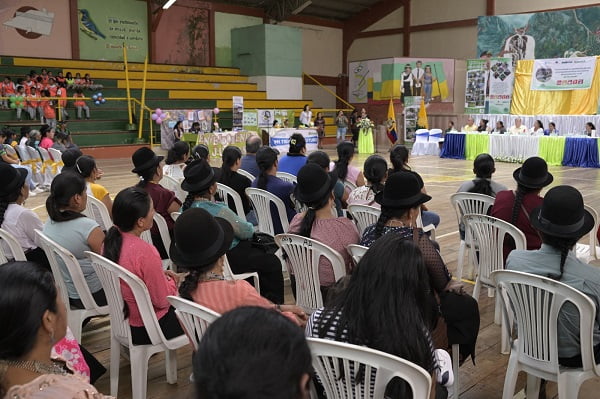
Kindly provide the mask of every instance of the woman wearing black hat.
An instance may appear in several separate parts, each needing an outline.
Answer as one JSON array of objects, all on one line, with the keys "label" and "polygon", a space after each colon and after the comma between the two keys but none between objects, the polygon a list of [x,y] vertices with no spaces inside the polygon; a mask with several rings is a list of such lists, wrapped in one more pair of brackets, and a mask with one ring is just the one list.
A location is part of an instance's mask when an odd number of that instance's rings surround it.
[{"label": "woman wearing black hat", "polygon": [[[142,147],[134,152],[132,156],[132,160],[135,167],[132,171],[140,176],[140,181],[137,186],[146,190],[152,199],[155,209],[165,220],[171,236],[174,222],[171,217],[171,213],[179,211],[181,203],[174,193],[158,184],[163,176],[163,168],[162,166],[163,156],[157,156],[149,147]],[[153,226],[151,230],[152,240],[161,255],[162,259],[167,259],[168,255],[161,238],[157,227]]]},{"label": "woman wearing black hat", "polygon": [[[526,160],[521,167],[516,169],[513,174],[513,177],[517,183],[517,187],[516,191],[507,190],[497,193],[495,201],[491,211],[492,216],[506,221],[512,224],[518,228],[525,234],[528,250],[539,249],[542,243],[541,237],[538,232],[532,225],[530,221],[529,215],[533,209],[542,205],[543,198],[539,195],[543,187],[548,186],[553,180],[552,174],[548,172],[548,167],[546,161],[538,157],[531,157]],[[505,260],[510,252],[515,248],[513,240],[504,240],[504,247],[503,251]]]},{"label": "woman wearing black hat", "polygon": [[[155,313],[165,337],[169,339],[182,335],[183,331],[172,308],[167,300],[167,296],[177,294],[177,284],[179,278],[173,271],[163,271],[161,259],[157,249],[140,238],[141,234],[152,227],[153,223],[154,210],[151,198],[146,191],[138,187],[130,187],[119,192],[115,198],[113,212],[114,226],[110,228],[104,241],[103,256],[123,267],[137,276],[146,284]],[[122,294],[126,305],[133,343],[141,345],[151,343],[133,293],[129,287],[122,286]]]},{"label": "woman wearing black hat", "polygon": [[[336,217],[333,191],[337,178],[333,178],[318,165],[314,163],[309,163],[300,169],[294,194],[297,200],[305,204],[308,210],[295,216],[290,224],[289,232],[314,239],[332,248],[340,253],[344,259],[347,273],[351,272],[353,265],[352,259],[346,249],[349,244],[358,244],[359,238],[358,231],[355,224],[346,217]],[[330,261],[322,258],[319,263],[319,278],[322,291],[336,283]],[[295,288],[294,282],[291,287]]]},{"label": "woman wearing black hat", "polygon": [[[278,310],[297,324],[303,326],[306,322],[306,314],[298,307],[294,305],[277,305],[258,294],[256,290],[245,280],[225,280],[223,269],[225,258],[235,237],[231,224],[226,220],[220,217],[214,217],[206,210],[199,208],[192,208],[182,214],[176,222],[174,238],[170,251],[173,262],[183,269],[189,271],[179,290],[181,296],[222,314],[241,306],[258,306]],[[204,235],[197,234],[199,226],[203,226]]]},{"label": "woman wearing black hat", "polygon": [[[43,250],[37,246],[35,236],[35,229],[43,229],[43,224],[37,215],[32,211],[23,206],[29,195],[29,187],[26,182],[27,170],[20,168],[16,168],[4,163],[0,163],[0,227],[14,236],[20,244],[28,260],[35,262],[49,269],[50,267],[48,260]],[[6,254],[10,253],[6,247],[6,243],[2,242],[3,249]]]},{"label": "woman wearing black hat", "polygon": [[[419,181],[413,173],[407,172],[398,172],[392,174],[387,180],[383,191],[376,195],[376,200],[381,206],[381,215],[377,223],[366,228],[361,239],[361,245],[370,246],[383,235],[390,234],[396,234],[407,240],[414,242],[420,249],[429,275],[431,291],[439,298],[442,315],[448,327],[447,340],[450,344],[461,344],[461,355],[465,358],[469,355],[474,355],[474,350],[479,328],[479,315],[477,303],[470,295],[463,295],[464,289],[461,283],[453,280],[441,256],[428,235],[424,233],[422,229],[416,227],[416,220],[420,210],[420,205],[432,199],[429,195],[422,193]],[[434,335],[435,342],[437,347],[446,348],[446,336],[441,325]]]},{"label": "woman wearing black hat", "polygon": [[[579,260],[572,250],[578,241],[594,227],[593,217],[584,207],[583,198],[578,190],[570,186],[557,186],[548,191],[540,207],[535,208],[530,214],[531,224],[540,232],[543,242],[539,250],[514,250],[509,254],[506,264],[507,269],[530,273],[555,279],[572,287],[589,296],[596,304],[600,302],[600,270]],[[570,367],[582,367],[578,311],[565,305],[558,320],[558,352],[560,365]],[[594,323],[593,339],[595,363],[600,363],[600,322],[599,309],[596,307],[596,313],[593,317]]]},{"label": "woman wearing black hat", "polygon": [[184,213],[191,208],[200,208],[205,210],[215,217],[224,218],[233,228],[233,238],[227,254],[233,273],[258,272],[260,281],[261,290],[264,296],[275,303],[283,303],[284,299],[282,270],[278,258],[274,255],[265,253],[262,249],[253,248],[251,240],[254,235],[254,228],[252,224],[239,218],[226,204],[214,202],[214,195],[217,189],[215,172],[205,160],[193,161],[184,171],[185,178],[181,187],[189,193],[182,207]]}]

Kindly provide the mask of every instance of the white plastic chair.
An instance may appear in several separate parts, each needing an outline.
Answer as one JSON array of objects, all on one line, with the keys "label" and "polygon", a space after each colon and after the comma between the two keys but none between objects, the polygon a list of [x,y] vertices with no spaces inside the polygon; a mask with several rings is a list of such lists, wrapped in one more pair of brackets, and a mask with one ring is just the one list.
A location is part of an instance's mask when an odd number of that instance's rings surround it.
[{"label": "white plastic chair", "polygon": [[246,217],[244,211],[242,200],[238,192],[226,185],[221,183],[217,183],[217,192],[225,204],[229,204],[229,196],[233,199],[235,206],[235,211],[240,219],[246,222]]},{"label": "white plastic chair", "polygon": [[422,155],[427,155],[428,151],[429,133],[428,129],[418,129],[415,133],[415,141],[413,145],[411,155],[415,156]]},{"label": "white plastic chair", "polygon": [[245,170],[241,169],[238,169],[237,172],[238,173],[246,177],[252,181],[253,181],[257,178],[249,172]]},{"label": "white plastic chair", "polygon": [[[482,285],[488,286],[488,296],[493,296],[496,287],[494,281],[491,277],[491,273],[495,271],[504,269],[503,246],[507,234],[514,240],[516,250],[522,250],[526,249],[526,237],[517,227],[503,220],[486,215],[467,214],[462,217],[467,229],[471,230],[469,246],[474,249],[477,244],[477,257],[474,251],[470,251],[473,264],[476,265],[477,276],[473,293],[473,297],[478,301]],[[507,330],[502,327],[501,342],[501,353],[509,353]],[[496,295],[495,315],[494,320],[495,324],[502,324],[500,297]]]},{"label": "white plastic chair", "polygon": [[[387,384],[393,377],[398,377],[407,382],[413,392],[412,399],[429,399],[431,387],[431,377],[428,372],[419,366],[402,358],[369,348],[335,341],[315,338],[306,338],[312,353],[312,363],[316,373],[323,386],[328,399],[340,399],[383,398]],[[360,369],[365,377],[362,382],[355,381],[356,373]]]},{"label": "white plastic chair", "polygon": [[418,212],[416,220],[416,227],[420,228],[426,233],[430,232],[430,236],[432,240],[435,240],[435,225],[431,224],[429,224],[426,226],[423,225],[422,216],[421,217],[421,212]]},{"label": "white plastic chair", "polygon": [[293,184],[297,184],[297,176],[294,175],[286,172],[282,172],[278,171],[275,176],[285,181]]},{"label": "white plastic chair", "polygon": [[[53,167],[53,174],[57,174],[61,172],[62,168],[64,165],[62,161],[62,153],[58,150],[54,148],[49,148],[48,151],[53,161],[52,167]],[[56,173],[54,171],[55,168],[56,172]]]},{"label": "white plastic chair", "polygon": [[113,222],[106,207],[103,202],[97,199],[91,195],[87,195],[87,201],[86,208],[81,212],[86,216],[91,219],[95,220],[103,231],[107,231],[113,226]]},{"label": "white plastic chair", "polygon": [[358,264],[366,252],[368,251],[369,247],[364,246],[356,244],[351,244],[347,246],[347,250],[350,255],[355,263],[356,264]]},{"label": "white plastic chair", "polygon": [[26,257],[22,248],[17,239],[11,234],[7,231],[0,228],[0,265],[6,263],[10,260],[19,261],[27,261]]},{"label": "white plastic chair", "polygon": [[430,155],[439,156],[440,152],[440,148],[439,144],[445,140],[442,137],[442,129],[431,129],[429,132],[428,142],[427,149],[427,154]]},{"label": "white plastic chair", "polygon": [[174,192],[176,196],[181,202],[185,201],[188,194],[186,191],[181,188],[181,181],[174,178],[170,176],[163,175],[159,183],[163,187]]},{"label": "white plastic chair", "polygon": [[[155,213],[153,219],[155,225],[157,226],[161,240],[167,252],[169,251],[171,243],[171,239],[166,221],[163,216],[156,212]],[[150,229],[142,232],[140,238],[149,244],[154,245]],[[167,270],[173,268],[174,266],[170,259],[162,259],[163,270]],[[171,213],[175,214],[176,212]]]},{"label": "white plastic chair", "polygon": [[28,153],[32,168],[34,170],[34,166],[39,171],[39,175],[41,180],[41,185],[46,187],[50,186],[53,179],[53,176],[51,171],[51,167],[47,167],[44,162],[40,153],[37,149],[30,146],[26,146],[25,148]]},{"label": "white plastic chair", "polygon": [[345,264],[343,257],[336,251],[324,244],[309,238],[293,234],[280,234],[275,237],[275,241],[287,256],[287,260],[289,264],[289,270],[294,274],[296,281],[296,304],[309,314],[315,310],[323,306],[323,298],[320,290],[319,269],[319,262],[322,256],[331,262],[335,281],[346,275]]},{"label": "white plastic chair", "polygon": [[357,188],[358,186],[354,183],[350,181],[346,180],[344,180],[343,183],[346,190],[347,191],[351,192]]},{"label": "white plastic chair", "polygon": [[[131,370],[132,399],[146,399],[147,383],[148,361],[153,354],[160,352],[165,352],[167,383],[172,384],[177,383],[177,360],[175,350],[189,344],[188,338],[184,334],[171,339],[166,339],[161,329],[154,311],[148,290],[144,282],[138,277],[124,268],[97,254],[86,251],[86,255],[91,259],[92,265],[102,284],[107,298],[110,311],[111,327],[111,346],[110,377],[111,395],[117,397],[118,391],[119,369],[121,346],[127,346],[129,351]],[[122,283],[130,287],[133,294],[149,337],[152,343],[147,345],[136,345],[132,344],[130,325],[123,312],[123,300],[121,289]]]},{"label": "white plastic chair", "polygon": [[590,206],[584,204],[584,208],[593,216],[594,221],[594,225],[593,229],[589,233],[589,244],[577,244],[575,248],[576,254],[579,259],[587,263],[598,259],[598,253],[600,250],[598,247],[597,232],[600,225],[600,221],[596,210]]},{"label": "white plastic chair", "polygon": [[35,184],[41,187],[45,186],[44,176],[41,172],[41,169],[38,163],[37,158],[32,159],[29,154],[28,147],[26,146],[14,146],[15,149],[18,155],[21,160],[21,164],[30,167],[32,172],[32,179]]},{"label": "white plastic chair", "polygon": [[[482,194],[465,192],[458,193],[455,193],[450,196],[450,202],[455,211],[458,225],[463,225],[462,219],[465,214],[487,214],[490,208],[492,207],[495,200],[493,197]],[[465,251],[469,249],[467,245],[468,240],[467,237],[469,233],[465,229],[465,239],[461,239],[460,244],[457,262],[456,276],[457,280],[461,281],[463,274],[463,268]]]},{"label": "white plastic chair", "polygon": [[[35,230],[37,240],[44,251],[49,261],[56,285],[59,289],[62,299],[66,306],[68,324],[78,342],[81,342],[82,324],[84,320],[90,317],[107,315],[109,312],[109,306],[99,306],[94,299],[84,276],[78,260],[67,250],[46,236],[39,230]],[[69,304],[69,300],[66,281],[71,281],[75,288],[85,309],[73,309]]]},{"label": "white plastic chair", "polygon": [[43,164],[44,174],[47,180],[51,182],[54,177],[58,174],[58,169],[59,163],[54,161],[49,152],[49,151],[42,147],[38,147],[38,151],[41,157]]},{"label": "white plastic chair", "polygon": [[175,312],[194,350],[197,351],[203,335],[210,324],[220,317],[220,314],[208,308],[183,298],[175,296],[167,296],[167,299],[171,305],[175,308]]},{"label": "white plastic chair", "polygon": [[274,224],[273,223],[271,211],[271,202],[276,206],[277,211],[283,231],[289,231],[289,224],[284,203],[279,197],[265,190],[250,187],[245,190],[255,210],[258,221],[258,231],[273,236],[275,236]]},{"label": "white plastic chair", "polygon": [[[518,338],[512,343],[503,392],[503,399],[512,399],[519,371],[527,372],[527,398],[538,398],[541,379],[558,382],[558,397],[562,399],[577,398],[581,384],[588,379],[600,376],[600,368],[595,364],[593,343],[594,319],[596,312],[596,305],[587,295],[561,282],[548,278],[521,272],[504,270],[494,272],[492,276],[498,288],[503,305],[503,314],[507,326],[513,318],[516,322]],[[558,362],[558,346],[557,327],[560,309],[568,301],[579,311],[579,337],[583,368],[569,368],[560,366]]]},{"label": "white plastic chair", "polygon": [[359,232],[359,236],[361,236],[366,228],[374,224],[378,221],[381,211],[380,209],[372,206],[364,205],[354,204],[348,206],[348,211],[352,216],[357,226]]},{"label": "white plastic chair", "polygon": [[171,219],[172,217],[173,221],[176,221],[177,219],[181,214],[181,212],[172,212],[171,215]]},{"label": "white plastic chair", "polygon": [[249,278],[253,278],[254,287],[260,295],[260,284],[259,277],[257,272],[250,272],[238,274],[234,274],[231,269],[231,267],[228,261],[227,256],[225,256],[223,268],[223,273],[226,280],[244,280]]}]

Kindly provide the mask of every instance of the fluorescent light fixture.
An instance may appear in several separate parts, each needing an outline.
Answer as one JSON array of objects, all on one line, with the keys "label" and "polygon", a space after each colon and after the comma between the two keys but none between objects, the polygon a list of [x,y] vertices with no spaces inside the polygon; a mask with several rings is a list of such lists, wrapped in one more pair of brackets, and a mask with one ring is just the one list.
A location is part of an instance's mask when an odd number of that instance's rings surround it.
[{"label": "fluorescent light fixture", "polygon": [[171,7],[176,1],[177,0],[168,0],[163,6],[162,8],[165,9],[167,9]]},{"label": "fluorescent light fixture", "polygon": [[312,0],[307,0],[307,1],[294,10],[293,10],[291,14],[294,15],[296,15],[300,13],[306,8],[312,4]]}]

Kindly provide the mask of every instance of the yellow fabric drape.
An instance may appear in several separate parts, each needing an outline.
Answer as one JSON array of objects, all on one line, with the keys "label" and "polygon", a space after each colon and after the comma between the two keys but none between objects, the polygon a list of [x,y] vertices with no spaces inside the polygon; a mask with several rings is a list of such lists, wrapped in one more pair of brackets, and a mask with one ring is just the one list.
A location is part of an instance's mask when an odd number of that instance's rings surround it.
[{"label": "yellow fabric drape", "polygon": [[532,72],[534,63],[534,60],[524,60],[518,61],[515,73],[515,77],[511,109],[511,114],[524,115],[556,114],[569,115],[589,115],[597,113],[598,105],[598,98],[600,94],[600,58],[596,56],[596,65],[591,86],[588,90],[541,91],[530,90]]}]

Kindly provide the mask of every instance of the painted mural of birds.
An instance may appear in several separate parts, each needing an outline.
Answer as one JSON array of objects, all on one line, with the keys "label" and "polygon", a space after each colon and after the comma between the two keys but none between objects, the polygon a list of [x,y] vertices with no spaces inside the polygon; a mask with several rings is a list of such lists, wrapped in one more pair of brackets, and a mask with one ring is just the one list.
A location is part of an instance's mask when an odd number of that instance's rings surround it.
[{"label": "painted mural of birds", "polygon": [[98,36],[105,40],[105,35],[100,32],[90,17],[89,13],[87,9],[78,9],[79,21],[79,26],[80,30],[91,38],[97,41]]}]

